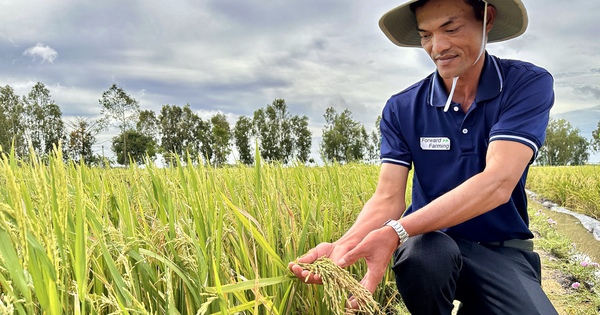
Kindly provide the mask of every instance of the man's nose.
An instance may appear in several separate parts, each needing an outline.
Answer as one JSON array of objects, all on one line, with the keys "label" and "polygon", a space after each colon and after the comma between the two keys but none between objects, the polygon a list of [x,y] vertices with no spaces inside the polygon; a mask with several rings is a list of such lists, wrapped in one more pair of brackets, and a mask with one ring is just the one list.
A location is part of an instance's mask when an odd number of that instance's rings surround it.
[{"label": "man's nose", "polygon": [[450,42],[446,36],[440,34],[438,35],[434,35],[431,40],[432,49],[432,53],[437,54],[439,54],[445,51],[450,48],[451,45]]}]

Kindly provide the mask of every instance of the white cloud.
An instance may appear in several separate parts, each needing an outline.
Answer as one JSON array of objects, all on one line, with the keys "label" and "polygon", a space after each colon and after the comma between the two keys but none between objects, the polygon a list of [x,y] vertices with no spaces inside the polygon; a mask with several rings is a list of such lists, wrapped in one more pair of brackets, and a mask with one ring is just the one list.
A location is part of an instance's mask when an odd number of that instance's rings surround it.
[{"label": "white cloud", "polygon": [[232,129],[235,124],[239,118],[241,116],[231,113],[226,113],[222,111],[218,110],[207,110],[201,109],[194,112],[202,119],[206,121],[210,121],[210,119],[214,116],[218,114],[224,114]]},{"label": "white cloud", "polygon": [[[163,104],[183,106],[187,104],[205,120],[220,111],[233,123],[240,115],[251,116],[253,112],[279,98],[284,98],[291,113],[308,116],[311,131],[319,137],[324,122],[323,115],[328,106],[351,110],[354,118],[370,130],[389,96],[402,90],[435,70],[435,66],[423,50],[395,47],[378,28],[377,21],[382,14],[393,7],[388,0],[352,1],[287,0],[283,1],[257,0],[222,0],[186,1],[133,0],[125,2],[112,0],[90,2],[73,0],[49,1],[40,0],[14,1],[0,0],[0,16],[3,26],[0,30],[0,70],[0,86],[11,85],[18,95],[26,95],[36,82],[45,83],[65,116],[98,116],[100,112],[98,101],[103,91],[115,83],[139,100],[141,108],[159,112]],[[517,39],[488,46],[488,51],[498,57],[526,60],[549,70],[555,77],[556,102],[553,112],[557,113],[600,105],[600,67],[600,44],[595,42],[594,14],[600,10],[600,1],[572,0],[527,1],[530,22],[527,32]],[[49,68],[32,66],[30,62],[53,63],[59,55],[53,47],[61,50],[60,61]]]},{"label": "white cloud", "polygon": [[34,46],[29,48],[23,52],[23,56],[29,56],[33,58],[33,60],[41,59],[42,62],[48,62],[53,63],[58,55],[57,51],[47,45],[40,43],[38,43]]}]

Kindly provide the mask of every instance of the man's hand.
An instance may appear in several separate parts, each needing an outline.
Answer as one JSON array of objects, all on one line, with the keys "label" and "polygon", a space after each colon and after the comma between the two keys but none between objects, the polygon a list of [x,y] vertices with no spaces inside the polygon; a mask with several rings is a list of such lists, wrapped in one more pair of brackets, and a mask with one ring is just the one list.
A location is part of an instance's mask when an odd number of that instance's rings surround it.
[{"label": "man's hand", "polygon": [[[371,232],[358,244],[353,248],[348,250],[339,244],[333,243],[322,243],[318,245],[303,256],[298,259],[298,262],[307,263],[312,263],[317,259],[324,256],[330,258],[341,267],[345,268],[355,263],[361,258],[365,258],[368,270],[361,282],[364,287],[373,294],[387,270],[392,255],[398,244],[398,237],[393,229],[389,227],[384,227]],[[307,283],[316,284],[322,284],[322,280],[318,275],[310,274],[309,272],[293,262],[289,262],[288,268],[299,278]]]},{"label": "man's hand", "polygon": [[394,230],[390,227],[384,227],[373,231],[366,236],[356,247],[347,253],[339,260],[338,264],[342,267],[346,267],[356,263],[359,259],[364,258],[367,264],[367,272],[360,283],[368,290],[372,293],[374,293],[386,272],[392,256],[395,250],[398,246],[398,237]]},{"label": "man's hand", "polygon": [[[336,255],[331,255],[335,252],[336,246],[334,243],[321,243],[301,257],[296,261],[303,263],[312,263],[319,258],[324,256],[329,258],[336,262],[336,264],[340,257],[333,257]],[[319,276],[314,274],[310,274],[309,271],[305,270],[300,266],[294,263],[295,262],[290,262],[288,265],[289,270],[293,273],[299,278],[307,283],[316,284],[322,284],[322,280]],[[338,254],[337,256],[342,256]]]},{"label": "man's hand", "polygon": [[[392,255],[398,244],[398,236],[391,227],[381,227],[388,219],[400,217],[406,208],[405,195],[409,169],[403,166],[386,163],[382,164],[377,188],[373,196],[367,201],[353,226],[337,241],[333,243],[321,243],[300,258],[297,262],[312,263],[317,259],[324,256],[328,257],[335,263],[342,267],[350,266],[360,259],[365,258],[368,269],[361,283],[366,289],[373,293],[382,279],[388,267]],[[318,276],[311,274],[292,261],[287,267],[294,275],[307,283],[316,284],[322,284],[322,279]]]}]

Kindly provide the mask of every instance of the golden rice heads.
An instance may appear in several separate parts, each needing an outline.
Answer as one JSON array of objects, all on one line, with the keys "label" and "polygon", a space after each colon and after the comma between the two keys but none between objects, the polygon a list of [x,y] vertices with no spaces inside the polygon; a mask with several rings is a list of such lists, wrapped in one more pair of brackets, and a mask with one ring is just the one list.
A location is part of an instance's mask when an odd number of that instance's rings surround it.
[{"label": "golden rice heads", "polygon": [[[300,266],[312,274],[319,275],[322,280],[325,292],[327,296],[325,301],[330,310],[335,314],[354,314],[360,312],[363,314],[380,314],[380,309],[378,304],[373,298],[372,294],[363,286],[346,270],[340,267],[330,259],[325,257],[321,257],[312,263],[305,263],[295,262]],[[345,308],[348,292],[356,301],[358,305],[357,309]]]}]

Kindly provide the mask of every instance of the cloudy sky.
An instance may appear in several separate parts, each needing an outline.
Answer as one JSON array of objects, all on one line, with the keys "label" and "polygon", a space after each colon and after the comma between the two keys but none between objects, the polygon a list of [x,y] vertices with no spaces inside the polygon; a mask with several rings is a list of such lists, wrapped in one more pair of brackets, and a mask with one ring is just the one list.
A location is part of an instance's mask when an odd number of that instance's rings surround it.
[{"label": "cloudy sky", "polygon": [[[240,115],[251,116],[256,109],[264,107],[277,98],[284,98],[292,114],[308,115],[313,136],[320,136],[325,109],[332,106],[340,112],[347,107],[368,129],[372,128],[387,98],[435,70],[433,64],[421,49],[396,47],[378,29],[378,17],[402,1],[366,0],[108,0],[0,0],[0,86],[11,85],[19,95],[26,95],[37,81],[45,84],[66,118],[74,116],[97,116],[100,112],[98,99],[114,82],[140,102],[140,108],[159,112],[163,104],[182,105],[188,104],[203,117],[209,117],[218,111],[225,113],[233,124]],[[557,100],[553,114],[600,105],[600,47],[598,19],[600,0],[523,0],[529,12],[529,29],[521,37],[507,42],[488,45],[488,52],[501,57],[524,59],[546,68],[554,75]]]}]

